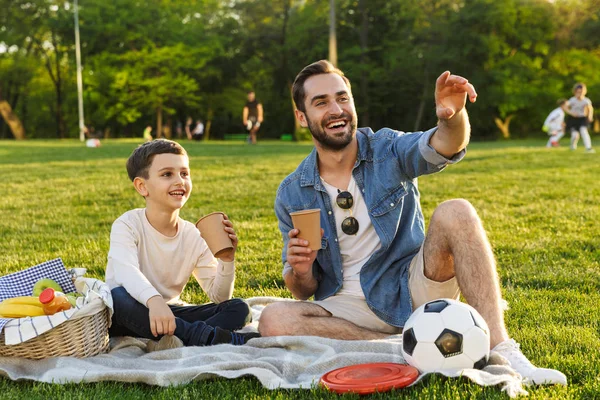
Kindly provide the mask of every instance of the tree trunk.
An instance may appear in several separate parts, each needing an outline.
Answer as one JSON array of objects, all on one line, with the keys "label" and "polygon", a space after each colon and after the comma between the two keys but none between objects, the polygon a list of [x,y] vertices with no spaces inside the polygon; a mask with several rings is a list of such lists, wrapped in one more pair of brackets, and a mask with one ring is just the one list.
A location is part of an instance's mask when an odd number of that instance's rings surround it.
[{"label": "tree trunk", "polygon": [[423,83],[421,99],[420,100],[414,127],[414,131],[419,131],[420,129],[423,116],[425,108],[428,98],[428,94],[430,82],[429,83],[428,65],[426,61],[424,72],[424,79]]},{"label": "tree trunk", "polygon": [[599,133],[600,131],[600,120],[596,118],[593,124],[593,130],[595,133]]},{"label": "tree trunk", "polygon": [[214,118],[214,113],[212,107],[209,107],[207,111],[207,119],[204,131],[203,138],[205,140],[209,140],[212,122],[213,116]]},{"label": "tree trunk", "polygon": [[38,52],[44,57],[46,69],[54,85],[56,96],[56,104],[54,110],[54,115],[56,123],[57,137],[63,138],[66,130],[62,113],[62,81],[60,73],[60,53],[57,45],[56,34],[53,30],[51,33],[52,44],[54,49],[54,53],[56,69],[56,77],[53,70],[52,61],[42,42],[34,38]]},{"label": "tree trunk", "polygon": [[162,137],[162,104],[159,104],[157,108],[157,119],[156,134],[155,138],[157,138],[157,139]]},{"label": "tree trunk", "polygon": [[21,122],[17,116],[13,111],[9,103],[4,100],[0,99],[0,113],[7,124],[10,128],[15,139],[20,140],[25,139],[25,131]]},{"label": "tree trunk", "polygon": [[18,116],[14,113],[12,108],[10,104],[5,100],[3,96],[1,82],[0,84],[0,113],[6,123],[9,127],[15,139],[20,140],[25,139],[25,131],[23,126]]},{"label": "tree trunk", "polygon": [[64,137],[64,122],[62,116],[62,94],[60,89],[57,85],[56,89],[57,101],[55,112],[56,123],[57,131],[57,136],[61,139],[65,138]]},{"label": "tree trunk", "polygon": [[502,134],[504,139],[509,139],[510,137],[509,125],[514,115],[508,115],[504,121],[497,117],[493,119],[496,125],[500,130]]},{"label": "tree trunk", "polygon": [[167,120],[166,125],[165,125],[162,133],[168,140],[172,139],[172,132],[171,128],[172,124],[172,121],[170,117],[168,117]]},{"label": "tree trunk", "polygon": [[370,99],[368,89],[369,85],[368,72],[368,44],[369,22],[369,11],[366,4],[368,0],[359,0],[358,7],[362,17],[360,33],[361,63],[361,75],[360,84],[362,101],[365,107],[361,117],[363,121],[361,126],[370,126],[370,117],[369,113],[370,105]]},{"label": "tree trunk", "polygon": [[58,49],[58,45],[56,39],[56,35],[53,30],[52,35],[53,44],[55,51],[56,79],[55,85],[57,98],[56,111],[56,120],[57,124],[58,136],[61,139],[65,137],[66,129],[62,108],[63,104],[62,79],[61,71],[60,66],[60,53]]},{"label": "tree trunk", "polygon": [[[300,141],[300,135],[299,135],[301,128],[300,124],[298,120],[295,115],[295,111],[296,109],[295,104],[292,97],[290,96],[291,101],[292,105],[292,109],[294,116],[294,123],[293,140],[296,141]],[[291,92],[292,83],[288,83],[288,87],[290,94]]]},{"label": "tree trunk", "polygon": [[[287,56],[288,55],[288,51],[286,43],[287,41],[287,28],[289,24],[290,11],[291,7],[291,0],[284,0],[283,7],[283,19],[280,38],[281,54],[280,62],[277,74],[276,75],[276,85],[280,91],[280,98],[284,98],[290,96],[291,90],[291,83],[289,79],[289,72]],[[292,113],[294,109],[292,104]],[[284,129],[288,129],[287,125]],[[278,133],[281,135],[282,131]]]},{"label": "tree trunk", "polygon": [[335,4],[335,0],[330,0],[329,36],[329,60],[333,65],[337,67],[337,46],[336,27]]}]

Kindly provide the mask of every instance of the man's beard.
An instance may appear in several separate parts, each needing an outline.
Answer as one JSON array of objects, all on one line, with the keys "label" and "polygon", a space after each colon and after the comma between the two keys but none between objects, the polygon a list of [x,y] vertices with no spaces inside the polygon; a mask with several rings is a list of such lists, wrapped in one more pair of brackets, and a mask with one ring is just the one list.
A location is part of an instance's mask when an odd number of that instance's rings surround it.
[{"label": "man's beard", "polygon": [[[355,134],[357,127],[356,117],[346,112],[345,112],[338,116],[329,118],[323,122],[319,123],[311,120],[306,116],[309,130],[314,138],[319,142],[324,149],[334,151],[339,151],[345,148],[349,144],[351,143]],[[329,122],[342,118],[346,120],[346,129],[342,136],[334,136],[328,135],[325,131],[325,127]]]}]

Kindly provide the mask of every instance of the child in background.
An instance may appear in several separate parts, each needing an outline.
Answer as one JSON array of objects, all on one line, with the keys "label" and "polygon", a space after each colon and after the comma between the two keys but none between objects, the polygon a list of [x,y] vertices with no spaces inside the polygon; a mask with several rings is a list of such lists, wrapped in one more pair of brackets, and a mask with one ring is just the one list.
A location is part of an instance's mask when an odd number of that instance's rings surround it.
[{"label": "child in background", "polygon": [[[195,225],[179,217],[179,212],[191,194],[192,188],[188,157],[184,149],[178,143],[167,140],[153,140],[136,148],[127,161],[127,171],[136,191],[145,198],[146,207],[127,211],[112,224],[106,276],[106,281],[111,289],[114,305],[114,313],[109,334],[113,336],[132,336],[161,340],[148,342],[148,351],[168,349],[183,346],[202,346],[226,343],[240,345],[259,334],[232,332],[247,324],[251,318],[249,307],[242,299],[231,299],[235,276],[234,257],[238,242],[232,223],[225,217],[223,228],[232,240],[234,249],[217,260],[213,255]],[[192,274],[213,303],[196,306],[180,305],[180,295]]]},{"label": "child in background", "polygon": [[564,122],[566,105],[567,105],[567,99],[559,99],[557,102],[558,107],[549,114],[544,122],[542,129],[545,132],[550,136],[546,146],[547,148],[559,146],[559,141],[564,135],[564,130],[565,126]]},{"label": "child in background", "polygon": [[143,133],[143,139],[147,142],[153,140],[151,133],[152,132],[152,128],[149,124],[145,129]]},{"label": "child in background", "polygon": [[578,83],[573,88],[574,96],[569,99],[567,103],[567,109],[565,110],[569,116],[567,120],[567,129],[569,129],[571,133],[571,150],[576,150],[580,135],[582,139],[587,153],[595,153],[595,151],[592,147],[591,139],[588,130],[588,126],[593,120],[593,108],[591,100],[585,96],[587,92],[586,84]]}]

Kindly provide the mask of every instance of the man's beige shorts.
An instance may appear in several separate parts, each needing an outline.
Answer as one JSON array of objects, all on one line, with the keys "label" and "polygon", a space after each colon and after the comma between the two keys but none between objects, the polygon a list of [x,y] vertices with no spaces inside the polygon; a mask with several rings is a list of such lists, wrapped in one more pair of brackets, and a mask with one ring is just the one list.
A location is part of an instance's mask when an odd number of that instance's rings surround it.
[{"label": "man's beige shorts", "polygon": [[[317,301],[311,302],[320,306],[332,314],[333,317],[344,319],[367,329],[384,333],[395,334],[400,333],[402,329],[389,325],[376,316],[369,308],[364,298],[346,295],[336,295],[321,301]],[[428,279],[424,274],[423,245],[411,262],[409,269],[409,288],[413,305],[413,310],[417,308],[428,301],[440,298],[447,298],[458,299],[460,293],[457,282],[455,277],[443,282],[438,282]]]}]

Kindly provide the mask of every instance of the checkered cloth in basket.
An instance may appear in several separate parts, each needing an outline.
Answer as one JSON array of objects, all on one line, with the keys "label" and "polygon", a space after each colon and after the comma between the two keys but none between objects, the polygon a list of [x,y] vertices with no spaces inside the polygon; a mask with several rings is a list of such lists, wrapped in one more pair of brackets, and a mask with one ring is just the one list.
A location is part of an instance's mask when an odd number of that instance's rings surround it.
[{"label": "checkered cloth in basket", "polygon": [[30,317],[15,319],[0,318],[0,332],[4,332],[5,342],[0,345],[14,345],[22,343],[34,338],[70,320],[77,319],[92,315],[102,311],[105,307],[109,307],[109,319],[112,314],[112,299],[108,285],[96,279],[88,278],[78,278],[74,284],[61,259],[57,258],[15,273],[0,277],[0,301],[9,298],[20,296],[30,296],[35,282],[43,277],[55,280],[63,289],[65,293],[79,292],[85,296],[77,299],[77,305],[69,310],[57,313],[50,316]]}]

